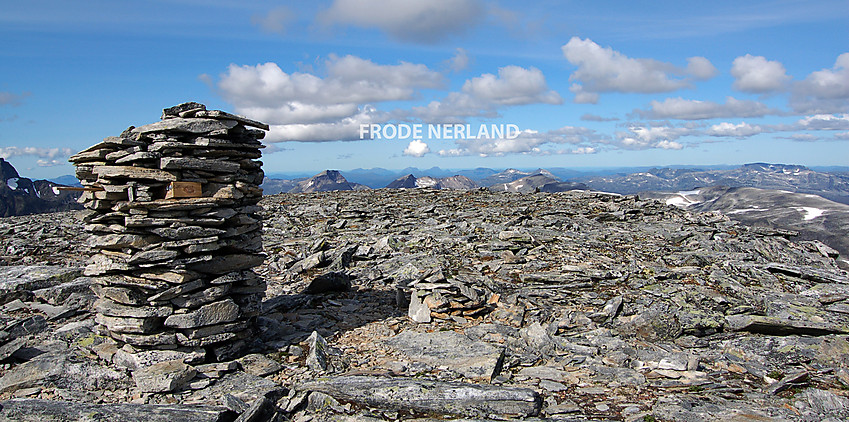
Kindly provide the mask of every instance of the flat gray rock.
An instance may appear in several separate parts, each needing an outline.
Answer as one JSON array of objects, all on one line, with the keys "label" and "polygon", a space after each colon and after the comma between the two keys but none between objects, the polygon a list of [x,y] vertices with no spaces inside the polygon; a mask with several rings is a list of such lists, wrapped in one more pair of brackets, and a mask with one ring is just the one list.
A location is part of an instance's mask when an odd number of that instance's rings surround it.
[{"label": "flat gray rock", "polygon": [[8,266],[0,267],[0,304],[4,304],[15,299],[15,292],[31,291],[41,289],[51,288],[71,281],[81,276],[84,269],[77,267],[38,266]]},{"label": "flat gray rock", "polygon": [[228,299],[212,303],[202,306],[194,311],[169,316],[164,323],[165,326],[184,329],[224,323],[236,320],[239,314],[239,306],[233,300],[228,298]]},{"label": "flat gray rock", "polygon": [[412,360],[425,363],[434,366],[446,366],[451,370],[455,371],[470,379],[482,379],[488,381],[497,376],[501,369],[504,356],[504,349],[495,347],[481,341],[475,341],[462,334],[452,331],[440,331],[428,333],[421,333],[409,331],[405,331],[385,341],[388,346],[409,356]]},{"label": "flat gray rock", "polygon": [[90,421],[131,422],[143,421],[150,422],[224,422],[231,419],[226,408],[220,407],[180,405],[107,404],[100,405],[60,401],[34,399],[14,399],[0,402],[0,421],[39,422],[67,422]]},{"label": "flat gray rock", "polygon": [[442,382],[405,378],[387,378],[364,376],[341,376],[314,380],[295,386],[300,391],[318,391],[329,395],[340,401],[347,401],[381,408],[411,410],[449,415],[480,416],[494,415],[520,417],[534,416],[540,413],[542,401],[539,395],[533,390],[522,388],[511,388],[453,382]]},{"label": "flat gray rock", "polygon": [[226,130],[234,127],[239,123],[234,120],[225,120],[198,118],[171,118],[139,127],[133,129],[132,133],[140,133],[163,132],[168,131],[190,133],[206,133],[218,130]]},{"label": "flat gray rock", "polygon": [[143,392],[151,392],[156,393],[173,391],[183,387],[198,373],[195,369],[179,360],[173,360],[162,362],[137,370],[133,372],[133,378],[138,388]]}]

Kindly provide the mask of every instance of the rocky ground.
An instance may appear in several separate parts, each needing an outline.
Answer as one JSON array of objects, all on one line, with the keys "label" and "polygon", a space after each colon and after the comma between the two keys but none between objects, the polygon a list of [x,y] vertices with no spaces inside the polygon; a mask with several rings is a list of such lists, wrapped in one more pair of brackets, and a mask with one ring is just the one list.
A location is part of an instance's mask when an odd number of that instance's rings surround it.
[{"label": "rocky ground", "polygon": [[0,382],[0,420],[138,420],[199,421],[463,419],[483,420],[774,421],[843,421],[849,416],[849,275],[834,264],[833,251],[816,241],[795,242],[786,231],[744,227],[717,213],[698,214],[635,197],[583,192],[522,194],[418,189],[284,194],[265,197],[264,248],[269,258],[256,270],[269,282],[252,353],[232,362],[208,363],[203,350],[133,354],[97,333],[92,312],[94,297],[81,273],[87,253],[79,212],[0,219]]}]

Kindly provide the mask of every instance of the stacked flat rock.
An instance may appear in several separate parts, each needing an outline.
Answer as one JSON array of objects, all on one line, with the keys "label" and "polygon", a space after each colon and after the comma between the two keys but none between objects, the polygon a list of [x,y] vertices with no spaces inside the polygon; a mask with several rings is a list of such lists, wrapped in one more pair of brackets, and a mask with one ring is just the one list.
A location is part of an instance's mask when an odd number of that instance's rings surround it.
[{"label": "stacked flat rock", "polygon": [[498,300],[498,296],[492,293],[487,287],[477,286],[473,282],[454,277],[446,277],[441,270],[412,281],[400,289],[403,291],[410,290],[410,301],[408,311],[408,316],[416,322],[429,323],[434,318],[444,320],[464,321],[468,318],[473,318],[481,316],[492,310],[493,306]]},{"label": "stacked flat rock", "polygon": [[237,352],[251,335],[266,283],[251,270],[263,261],[260,208],[257,204],[263,195],[259,185],[263,179],[260,139],[265,135],[268,125],[221,111],[209,110],[199,103],[187,103],[163,110],[162,121],[135,128],[131,127],[117,137],[111,137],[69,158],[75,164],[77,176],[88,190],[80,200],[91,211],[84,219],[94,254],[84,273],[95,279],[97,321],[107,334],[136,350],[153,349],[180,349],[209,352],[218,360]]}]

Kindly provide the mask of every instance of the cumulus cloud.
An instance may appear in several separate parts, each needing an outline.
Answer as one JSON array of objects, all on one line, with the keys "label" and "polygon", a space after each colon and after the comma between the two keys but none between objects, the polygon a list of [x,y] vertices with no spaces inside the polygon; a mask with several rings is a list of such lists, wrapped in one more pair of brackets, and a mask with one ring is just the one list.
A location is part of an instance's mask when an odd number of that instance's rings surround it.
[{"label": "cumulus cloud", "polygon": [[591,40],[572,37],[569,42],[561,47],[563,54],[569,62],[578,67],[570,76],[570,80],[575,82],[570,89],[576,96],[575,103],[594,103],[598,101],[598,94],[607,92],[646,93],[670,92],[690,86],[693,79],[702,80],[711,78],[717,73],[715,68],[705,57],[691,57],[686,68],[680,68],[668,63],[646,58],[631,58],[609,47],[602,47]]},{"label": "cumulus cloud", "polygon": [[834,135],[834,138],[837,140],[849,140],[849,132],[841,132],[843,133],[838,133]]},{"label": "cumulus cloud", "polygon": [[332,56],[326,63],[328,76],[323,78],[307,73],[294,72],[289,75],[273,62],[251,66],[230,65],[226,74],[221,75],[218,87],[225,99],[239,107],[278,107],[291,102],[320,105],[354,104],[385,101],[406,100],[412,98],[417,88],[437,88],[444,84],[442,75],[429,69],[425,65],[403,62],[397,65],[381,65],[365,59],[349,55],[342,57]]},{"label": "cumulus cloud", "polygon": [[448,66],[452,72],[460,72],[467,69],[470,63],[470,58],[466,50],[462,48],[456,48],[456,52],[454,56],[448,61]]},{"label": "cumulus cloud", "polygon": [[761,117],[772,114],[780,114],[780,112],[772,109],[760,102],[748,100],[738,100],[732,97],[727,97],[724,104],[708,101],[690,100],[679,98],[668,98],[661,102],[656,100],[651,101],[649,110],[636,110],[637,114],[645,118],[656,119],[668,119],[697,120],[719,118],[750,117]]},{"label": "cumulus cloud", "polygon": [[715,66],[705,57],[698,56],[694,57],[688,58],[687,72],[695,78],[701,80],[707,80],[713,78],[719,73]]},{"label": "cumulus cloud", "polygon": [[799,129],[806,130],[849,130],[849,114],[841,114],[837,115],[833,114],[819,114],[800,119],[796,124]]},{"label": "cumulus cloud", "polygon": [[544,75],[540,70],[532,67],[527,69],[517,66],[506,66],[498,69],[498,75],[487,73],[465,81],[461,92],[451,92],[442,100],[430,102],[427,106],[413,107],[410,114],[416,118],[430,122],[459,123],[470,117],[498,117],[497,108],[501,106],[512,106],[538,103],[551,104],[562,104],[562,99],[558,93],[548,88]]},{"label": "cumulus cloud", "polygon": [[424,142],[420,140],[412,140],[408,145],[403,152],[404,155],[416,157],[421,157],[430,152],[428,145]]},{"label": "cumulus cloud", "polygon": [[266,142],[285,142],[289,141],[310,142],[351,141],[360,140],[359,133],[361,125],[375,123],[385,123],[389,117],[370,106],[366,106],[358,109],[357,113],[337,120],[315,123],[303,123],[271,124],[270,129],[264,140]]},{"label": "cumulus cloud", "polygon": [[708,136],[723,137],[732,137],[743,138],[762,133],[765,131],[761,126],[748,124],[749,123],[743,122],[736,124],[725,122],[721,122],[721,123],[713,125],[705,131]]},{"label": "cumulus cloud", "polygon": [[849,53],[843,53],[837,58],[833,68],[813,72],[804,79],[794,85],[793,96],[790,103],[795,111],[806,114],[817,113],[826,113],[845,112],[849,107]]},{"label": "cumulus cloud", "polygon": [[736,58],[732,64],[731,73],[735,80],[733,87],[737,90],[745,92],[762,94],[780,91],[784,90],[791,78],[786,73],[784,66],[779,61],[770,61],[762,56],[753,56],[749,54]]},{"label": "cumulus cloud", "polygon": [[512,65],[499,68],[497,76],[488,73],[466,81],[462,87],[462,91],[474,97],[502,105],[514,105],[538,103],[561,104],[563,100],[557,92],[549,90],[544,76],[540,70],[532,67],[528,69]]},{"label": "cumulus cloud", "polygon": [[33,156],[46,159],[51,159],[66,158],[73,154],[73,151],[69,148],[56,148],[34,147],[26,147],[10,146],[8,147],[0,147],[0,157],[7,159],[19,156]]},{"label": "cumulus cloud", "polygon": [[17,106],[23,103],[23,100],[32,94],[29,92],[24,92],[20,94],[16,94],[11,92],[0,91],[0,105],[8,105]]},{"label": "cumulus cloud", "polygon": [[422,65],[404,62],[394,65],[384,65],[350,55],[343,57],[331,56],[325,63],[327,75],[323,78],[309,73],[296,72],[286,73],[274,62],[255,65],[230,65],[226,73],[220,76],[217,87],[224,99],[234,105],[236,112],[268,123],[273,126],[267,138],[269,142],[296,140],[301,141],[357,140],[359,124],[384,122],[390,116],[380,112],[370,104],[388,101],[412,100],[421,89],[443,87],[444,76]]},{"label": "cumulus cloud", "polygon": [[329,8],[319,14],[319,20],[329,25],[349,25],[364,28],[376,28],[385,32],[397,40],[420,43],[433,43],[464,32],[480,20],[485,11],[481,0],[335,0]]},{"label": "cumulus cloud", "polygon": [[675,140],[683,136],[693,134],[692,130],[688,128],[665,126],[632,126],[625,132],[617,132],[616,136],[619,146],[628,149],[648,149],[652,148],[667,149],[682,149],[683,145]]},{"label": "cumulus cloud", "polygon": [[254,15],[251,19],[252,24],[258,26],[264,31],[270,33],[285,34],[289,26],[296,16],[289,8],[281,6],[273,9],[264,15]]},{"label": "cumulus cloud", "polygon": [[451,92],[444,99],[437,101],[432,101],[425,106],[416,106],[412,107],[408,114],[423,121],[435,123],[461,123],[465,122],[467,118],[473,117],[494,118],[498,116],[497,111],[489,104],[485,101],[462,92]]}]

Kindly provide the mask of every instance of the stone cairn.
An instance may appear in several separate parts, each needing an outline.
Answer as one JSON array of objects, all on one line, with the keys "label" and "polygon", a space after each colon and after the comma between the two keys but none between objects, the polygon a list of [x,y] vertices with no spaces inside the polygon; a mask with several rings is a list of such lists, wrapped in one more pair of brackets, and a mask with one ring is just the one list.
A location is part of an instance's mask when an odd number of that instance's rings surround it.
[{"label": "stone cairn", "polygon": [[263,177],[260,140],[264,135],[268,125],[194,103],[185,103],[163,110],[161,121],[135,128],[131,127],[117,137],[109,137],[71,157],[85,191],[80,200],[89,211],[84,220],[94,254],[84,273],[94,279],[97,319],[101,331],[128,346],[131,351],[172,350],[203,353],[204,359],[226,360],[241,352],[252,334],[266,285],[251,269],[263,261],[259,202]]},{"label": "stone cairn", "polygon": [[409,299],[408,316],[413,320],[420,323],[428,323],[435,319],[447,321],[465,322],[467,318],[475,318],[483,315],[492,310],[499,299],[499,295],[484,286],[477,286],[469,280],[463,280],[453,277],[446,277],[441,270],[433,273],[429,273],[398,287],[400,295],[409,290]]}]

